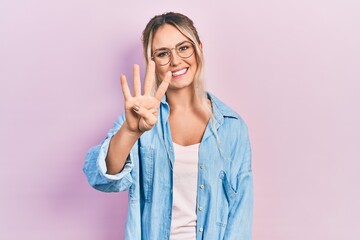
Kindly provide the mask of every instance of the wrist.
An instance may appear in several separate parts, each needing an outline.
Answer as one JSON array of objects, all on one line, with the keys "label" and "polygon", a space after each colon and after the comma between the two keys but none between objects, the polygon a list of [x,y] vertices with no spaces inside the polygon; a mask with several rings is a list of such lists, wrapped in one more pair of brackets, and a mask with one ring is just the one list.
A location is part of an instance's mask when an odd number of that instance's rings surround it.
[{"label": "wrist", "polygon": [[143,132],[139,130],[135,130],[135,131],[131,129],[130,129],[126,121],[125,121],[122,126],[121,128],[123,131],[123,133],[131,137],[138,138],[142,135]]}]

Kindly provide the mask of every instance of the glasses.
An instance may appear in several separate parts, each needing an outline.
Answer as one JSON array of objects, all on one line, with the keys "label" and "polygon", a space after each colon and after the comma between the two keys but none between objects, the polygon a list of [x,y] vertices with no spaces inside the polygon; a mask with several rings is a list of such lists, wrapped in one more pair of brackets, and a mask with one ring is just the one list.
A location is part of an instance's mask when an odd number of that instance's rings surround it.
[{"label": "glasses", "polygon": [[170,61],[172,58],[172,50],[175,49],[177,55],[183,59],[188,58],[192,56],[194,52],[194,45],[193,43],[188,41],[183,41],[185,42],[178,43],[175,47],[175,48],[168,49],[170,48],[162,48],[155,50],[155,51],[152,55],[151,59],[157,64],[161,66],[167,65]]}]

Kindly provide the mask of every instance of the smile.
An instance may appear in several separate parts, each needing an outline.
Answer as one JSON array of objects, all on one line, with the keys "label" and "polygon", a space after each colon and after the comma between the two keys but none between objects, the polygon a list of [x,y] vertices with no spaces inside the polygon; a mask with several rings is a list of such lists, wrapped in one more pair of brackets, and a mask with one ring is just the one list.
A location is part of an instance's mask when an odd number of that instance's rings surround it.
[{"label": "smile", "polygon": [[174,72],[172,72],[172,76],[175,77],[183,75],[187,72],[188,68],[185,68]]}]

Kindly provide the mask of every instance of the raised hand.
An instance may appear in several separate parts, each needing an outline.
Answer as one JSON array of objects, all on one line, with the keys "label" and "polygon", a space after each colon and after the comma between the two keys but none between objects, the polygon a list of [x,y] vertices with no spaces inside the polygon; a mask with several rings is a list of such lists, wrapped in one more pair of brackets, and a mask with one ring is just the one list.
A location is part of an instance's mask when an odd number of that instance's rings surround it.
[{"label": "raised hand", "polygon": [[155,63],[152,61],[150,61],[147,66],[147,67],[144,85],[144,92],[145,93],[141,94],[141,88],[140,71],[139,66],[135,64],[133,68],[134,96],[131,95],[128,85],[127,80],[125,75],[121,75],[121,84],[125,102],[125,114],[127,126],[130,131],[137,132],[142,132],[150,130],[154,126],[157,121],[158,117],[158,111],[160,104],[160,102],[166,91],[170,82],[171,78],[171,72],[168,72],[158,88],[154,96],[151,95],[151,90],[153,85],[155,81]]}]

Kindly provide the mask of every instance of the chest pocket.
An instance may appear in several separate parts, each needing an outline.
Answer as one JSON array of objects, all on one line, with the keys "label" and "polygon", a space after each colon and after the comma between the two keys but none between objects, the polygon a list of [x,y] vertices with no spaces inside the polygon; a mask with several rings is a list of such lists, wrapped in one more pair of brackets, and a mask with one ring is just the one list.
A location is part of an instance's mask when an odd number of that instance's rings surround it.
[{"label": "chest pocket", "polygon": [[146,146],[140,146],[139,152],[140,156],[140,187],[142,191],[141,191],[144,196],[145,201],[147,202],[151,202],[152,195],[153,189],[154,166],[154,152],[155,154],[154,148]]},{"label": "chest pocket", "polygon": [[233,189],[224,171],[220,171],[219,176],[218,174],[217,189],[217,195],[216,210],[217,208],[216,217],[216,221],[217,225],[224,227],[226,227],[227,222],[229,213],[229,209],[234,199],[237,194]]}]

